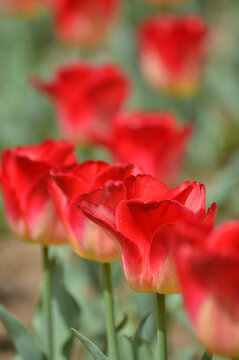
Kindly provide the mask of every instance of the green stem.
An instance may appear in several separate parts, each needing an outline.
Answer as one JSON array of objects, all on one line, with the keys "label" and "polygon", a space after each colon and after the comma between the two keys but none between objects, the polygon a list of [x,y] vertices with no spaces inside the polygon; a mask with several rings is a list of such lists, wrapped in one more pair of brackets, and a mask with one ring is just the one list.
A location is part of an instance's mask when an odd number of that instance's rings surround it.
[{"label": "green stem", "polygon": [[157,327],[157,347],[158,345],[157,353],[157,357],[155,357],[159,360],[167,360],[167,340],[166,321],[165,300],[165,295],[156,293],[156,307]]},{"label": "green stem", "polygon": [[109,351],[109,356],[110,360],[118,360],[119,356],[117,342],[115,329],[114,308],[114,304],[112,288],[111,277],[111,271],[110,264],[106,263],[102,264],[103,268],[104,289],[105,309],[106,326],[107,336],[107,340]]},{"label": "green stem", "polygon": [[43,256],[43,303],[44,309],[46,338],[47,340],[46,348],[48,359],[49,360],[54,360],[53,345],[53,329],[52,316],[51,295],[51,273],[50,269],[49,248],[47,247],[43,247],[43,252],[42,250]]},{"label": "green stem", "polygon": [[212,360],[213,356],[214,355],[211,355],[206,352],[205,352],[202,358],[202,360]]}]

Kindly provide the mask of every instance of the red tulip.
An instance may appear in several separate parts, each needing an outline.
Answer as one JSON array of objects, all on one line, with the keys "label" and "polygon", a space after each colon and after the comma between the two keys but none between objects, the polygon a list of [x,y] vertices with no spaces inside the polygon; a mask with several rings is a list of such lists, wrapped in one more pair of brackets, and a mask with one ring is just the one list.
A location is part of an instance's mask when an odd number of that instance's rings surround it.
[{"label": "red tulip", "polygon": [[58,244],[66,242],[65,232],[60,222],[58,221],[56,213],[47,188],[47,184],[50,176],[49,172],[64,165],[68,165],[72,164],[76,161],[73,152],[73,146],[69,143],[62,141],[57,141],[47,140],[39,145],[33,146],[17,147],[5,150],[2,155],[0,174],[0,182],[8,220],[11,227],[18,237],[25,241],[35,243],[39,243],[43,245]]},{"label": "red tulip", "polygon": [[[68,235],[69,240],[76,253],[82,257],[100,262],[106,263],[114,261],[119,258],[119,252],[117,243],[113,240],[111,235],[87,219],[77,208],[79,202],[82,194],[97,187],[101,187],[106,184],[114,194],[113,199],[108,199],[107,195],[105,196],[108,200],[113,202],[115,207],[118,197],[115,195],[121,196],[123,187],[122,182],[124,178],[137,170],[131,165],[116,165],[112,167],[105,163],[100,161],[88,161],[81,164],[68,167],[58,170],[52,171],[52,179],[50,183],[50,189],[53,201],[54,201],[58,215],[62,222]],[[103,197],[100,201],[105,201]]]},{"label": "red tulip", "polygon": [[[238,308],[239,296],[239,221],[232,221],[221,225],[208,235],[204,234],[197,228],[181,232],[182,240],[177,242],[178,245],[175,250],[178,275],[180,280],[185,301],[185,305],[197,336],[209,352],[235,359],[239,357],[239,312]],[[178,240],[179,234],[176,234]]]},{"label": "red tulip", "polygon": [[40,0],[1,0],[0,7],[0,11],[8,12],[11,13],[30,14],[37,12],[42,6],[42,1]]},{"label": "red tulip", "polygon": [[169,182],[173,182],[181,169],[182,165],[183,157],[192,128],[192,125],[181,126],[172,113],[129,113],[127,114],[119,114],[115,119],[112,133],[105,144],[111,151],[115,160],[124,163],[132,163],[142,168],[144,172],[160,178],[164,181]]},{"label": "red tulip", "polygon": [[186,182],[170,191],[161,181],[148,175],[139,175],[126,178],[124,182],[124,192],[115,185],[110,184],[84,195],[81,200],[80,207],[86,216],[112,233],[121,248],[121,263],[126,280],[131,288],[139,292],[157,292],[166,294],[179,292],[180,290],[176,276],[171,243],[167,235],[167,227],[171,224],[191,223],[200,222],[206,232],[213,226],[216,210],[216,204],[213,204],[206,214],[205,199],[205,187],[198,183]]},{"label": "red tulip", "polygon": [[45,0],[51,8],[54,18],[56,31],[61,39],[67,43],[83,46],[91,46],[98,45],[108,34],[117,20],[119,11],[119,0]]},{"label": "red tulip", "polygon": [[145,78],[152,87],[175,95],[184,97],[193,96],[199,89],[201,84],[204,65],[207,53],[208,29],[202,18],[197,15],[186,15],[182,17],[178,17],[171,15],[165,15],[144,20],[139,28],[139,52],[141,68]]},{"label": "red tulip", "polygon": [[82,142],[90,142],[93,135],[102,136],[107,136],[111,125],[112,118],[117,112],[126,98],[128,91],[128,83],[126,77],[118,67],[111,65],[94,65],[81,62],[62,67],[57,71],[56,79],[48,83],[37,79],[33,80],[36,87],[50,95],[55,102],[61,135],[77,143]]}]

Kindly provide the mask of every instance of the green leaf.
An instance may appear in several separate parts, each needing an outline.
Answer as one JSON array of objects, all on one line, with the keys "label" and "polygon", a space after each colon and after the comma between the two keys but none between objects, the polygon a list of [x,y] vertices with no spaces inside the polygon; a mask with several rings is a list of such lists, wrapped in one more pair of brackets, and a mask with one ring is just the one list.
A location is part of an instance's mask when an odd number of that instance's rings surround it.
[{"label": "green leaf", "polygon": [[127,313],[126,315],[125,313],[123,318],[120,322],[116,327],[116,329],[115,327],[116,332],[120,332],[127,324],[128,322],[128,318]]},{"label": "green leaf", "polygon": [[108,359],[93,342],[88,339],[83,335],[74,329],[71,329],[75,335],[83,344],[84,345],[95,360],[108,360]]},{"label": "green leaf", "polygon": [[12,340],[16,349],[22,359],[26,360],[44,360],[45,358],[43,353],[39,344],[33,335],[20,321],[1,305],[0,306],[0,318],[8,332],[8,333]]},{"label": "green leaf", "polygon": [[125,337],[131,344],[132,356],[134,360],[138,360],[148,358],[153,358],[153,353],[150,345],[146,339],[142,338],[141,334],[146,321],[151,314],[152,313],[147,313],[141,320],[137,329],[135,333],[134,337],[128,338],[130,337]]},{"label": "green leaf", "polygon": [[151,314],[152,313],[147,313],[141,320],[139,325],[137,329],[133,340],[134,344],[135,347],[139,347],[140,346],[142,342],[142,338],[141,336],[142,330],[146,322],[146,321]]},{"label": "green leaf", "polygon": [[206,352],[205,352],[202,358],[202,360],[212,360],[213,356],[214,355],[211,355]]},{"label": "green leaf", "polygon": [[73,345],[74,336],[72,334],[67,340],[64,345],[63,348],[62,352],[64,357],[67,359],[70,359]]},{"label": "green leaf", "polygon": [[[54,340],[54,353],[57,360],[66,360],[70,358],[73,342],[73,336],[70,330],[71,327],[77,327],[79,324],[80,309],[78,304],[68,290],[66,286],[64,274],[65,269],[63,259],[58,256],[58,254],[54,254],[50,261],[51,272],[52,294],[53,316]],[[44,327],[42,322],[44,318],[43,315],[44,308],[41,300],[40,302],[35,319],[35,326],[44,347],[47,341],[45,332],[44,331]]]}]

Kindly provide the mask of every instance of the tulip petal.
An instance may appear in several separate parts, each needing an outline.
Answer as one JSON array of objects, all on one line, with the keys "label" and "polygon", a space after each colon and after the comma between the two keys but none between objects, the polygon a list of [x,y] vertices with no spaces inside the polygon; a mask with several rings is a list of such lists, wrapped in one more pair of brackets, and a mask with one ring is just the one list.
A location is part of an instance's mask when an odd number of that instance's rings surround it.
[{"label": "tulip petal", "polygon": [[159,201],[170,197],[170,191],[164,183],[157,179],[149,175],[142,175],[140,174],[136,176],[129,176],[124,182],[126,190],[126,200],[135,199],[140,199],[144,202],[155,201]]},{"label": "tulip petal", "polygon": [[97,187],[101,187],[105,185],[109,181],[120,182],[124,181],[125,178],[132,174],[136,174],[140,171],[132,165],[131,164],[127,164],[125,165],[115,165],[110,167],[100,174],[99,174],[95,180],[94,186],[97,188]]},{"label": "tulip petal", "polygon": [[104,227],[109,230],[115,230],[115,210],[120,201],[125,198],[125,191],[122,183],[111,182],[103,189],[99,189],[83,195],[79,199],[79,204],[80,208],[86,216],[96,223]]},{"label": "tulip petal", "polygon": [[58,221],[54,206],[49,196],[47,185],[48,177],[45,177],[36,182],[29,193],[27,197],[27,204],[25,213],[27,226],[30,237],[32,241],[36,241],[43,244],[56,243],[58,244],[67,242],[66,238],[65,231],[61,223]]},{"label": "tulip petal", "polygon": [[173,228],[176,226],[171,224],[169,225],[167,224],[159,228],[154,235],[152,240],[150,249],[149,258],[150,270],[153,278],[152,283],[154,284],[155,292],[164,293],[162,294],[178,293],[180,292],[180,288],[176,273],[174,261],[173,248],[173,241],[178,240],[173,238],[172,234]]},{"label": "tulip petal", "polygon": [[122,200],[119,204],[116,210],[116,226],[118,231],[138,245],[141,249],[149,246],[153,236],[160,226],[167,224],[178,223],[185,221],[195,221],[195,216],[192,211],[188,209],[179,203],[172,200],[165,200],[157,202],[145,203],[138,200],[130,200],[128,201]]}]

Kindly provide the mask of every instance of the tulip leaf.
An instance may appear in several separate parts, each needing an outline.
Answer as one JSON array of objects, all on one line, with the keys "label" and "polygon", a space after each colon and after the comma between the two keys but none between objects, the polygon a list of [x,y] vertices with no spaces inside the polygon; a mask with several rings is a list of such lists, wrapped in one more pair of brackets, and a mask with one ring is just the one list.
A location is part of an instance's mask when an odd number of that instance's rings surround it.
[{"label": "tulip leaf", "polygon": [[144,326],[146,322],[146,321],[151,314],[151,312],[146,314],[145,314],[143,318],[141,320],[139,325],[137,329],[133,340],[134,344],[134,346],[139,347],[142,342],[141,333]]},{"label": "tulip leaf", "polygon": [[124,316],[122,320],[120,322],[116,327],[115,329],[117,333],[121,331],[127,324],[128,322],[128,318],[127,314],[124,314]]},{"label": "tulip leaf", "polygon": [[145,358],[153,358],[153,352],[148,341],[141,336],[142,330],[146,322],[146,321],[151,314],[152,313],[147,313],[141,320],[136,331],[134,336],[132,337],[125,337],[130,343],[131,344],[132,356],[134,360],[144,359]]},{"label": "tulip leaf", "polygon": [[[50,260],[51,280],[52,287],[51,291],[52,293],[53,315],[53,326],[55,330],[54,343],[54,352],[57,360],[66,360],[70,358],[73,342],[73,335],[69,328],[78,326],[80,311],[79,306],[67,288],[65,283],[64,272],[65,271],[63,259],[60,259],[58,255],[54,253]],[[47,342],[46,335],[43,324],[43,315],[44,307],[41,299],[37,312],[35,320],[35,326],[44,346]]]},{"label": "tulip leaf", "polygon": [[27,360],[44,360],[45,357],[41,348],[39,344],[34,336],[20,321],[1,305],[0,306],[0,318],[13,342],[16,349],[22,359]]},{"label": "tulip leaf", "polygon": [[80,340],[92,356],[94,360],[108,360],[108,359],[94,343],[88,339],[83,335],[76,330],[75,329],[71,329],[76,337]]},{"label": "tulip leaf", "polygon": [[213,356],[214,355],[211,355],[206,352],[205,352],[202,358],[202,360],[212,360]]}]

